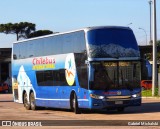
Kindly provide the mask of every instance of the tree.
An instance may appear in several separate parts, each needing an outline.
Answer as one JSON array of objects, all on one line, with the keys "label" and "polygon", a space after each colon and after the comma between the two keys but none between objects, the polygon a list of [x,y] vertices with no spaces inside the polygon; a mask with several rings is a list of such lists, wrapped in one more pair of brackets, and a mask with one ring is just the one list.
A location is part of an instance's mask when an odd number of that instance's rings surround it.
[{"label": "tree", "polygon": [[160,40],[157,41],[157,46],[160,46]]},{"label": "tree", "polygon": [[[146,59],[149,60],[153,60],[152,57],[153,59],[152,55],[153,57],[152,53],[147,53],[146,55]],[[157,61],[160,61],[160,52],[158,50],[157,53]],[[157,42],[157,47],[160,47],[160,40],[157,40],[156,44]]]},{"label": "tree", "polygon": [[28,35],[28,38],[39,37],[37,36],[42,36],[50,34],[53,34],[53,32],[49,30],[39,30],[34,32],[33,32]]},{"label": "tree", "polygon": [[21,22],[19,23],[13,23],[15,24],[10,23],[4,24],[0,24],[0,31],[1,33],[10,34],[16,34],[17,40],[19,40],[19,38],[27,38],[27,37],[30,33],[35,31],[35,24],[27,22]]},{"label": "tree", "polygon": [[20,38],[28,38],[31,33],[32,33],[37,29],[35,27],[36,25],[32,23],[25,22],[21,22],[19,25],[21,29],[21,31],[19,37]]},{"label": "tree", "polygon": [[0,33],[11,34],[16,34],[17,40],[19,40],[21,38],[31,38],[45,35],[52,34],[53,34],[53,32],[49,30],[41,30],[35,31],[36,29],[35,27],[36,25],[32,23],[26,22],[22,22],[18,23],[14,23],[0,24]]}]

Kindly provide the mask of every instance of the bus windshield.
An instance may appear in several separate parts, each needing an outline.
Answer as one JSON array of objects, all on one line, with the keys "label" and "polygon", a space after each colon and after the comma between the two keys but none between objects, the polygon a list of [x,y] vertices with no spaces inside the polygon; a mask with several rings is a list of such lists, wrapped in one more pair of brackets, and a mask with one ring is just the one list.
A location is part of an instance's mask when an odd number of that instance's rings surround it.
[{"label": "bus windshield", "polygon": [[108,62],[104,62],[100,61],[102,62],[92,62],[91,64],[92,68],[93,80],[90,81],[90,89],[93,90],[102,90],[119,89],[126,89],[133,90],[133,88],[140,88],[140,62],[136,61],[122,61]]},{"label": "bus windshield", "polygon": [[134,35],[132,31],[133,30],[131,30],[127,28],[101,28],[103,29],[91,30],[87,32],[88,48],[88,54],[90,58],[112,58],[129,57],[138,57],[140,56],[139,51],[139,49]]}]

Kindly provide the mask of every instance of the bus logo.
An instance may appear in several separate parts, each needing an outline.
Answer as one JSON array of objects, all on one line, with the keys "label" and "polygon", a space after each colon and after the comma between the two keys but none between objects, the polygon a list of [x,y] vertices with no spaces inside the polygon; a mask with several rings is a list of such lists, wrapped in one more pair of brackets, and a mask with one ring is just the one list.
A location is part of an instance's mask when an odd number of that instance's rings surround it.
[{"label": "bus logo", "polygon": [[65,65],[65,70],[66,68],[65,73],[66,79],[69,86],[72,86],[74,84],[75,80],[75,68],[74,55],[73,54],[69,54],[66,58]]},{"label": "bus logo", "polygon": [[121,91],[117,91],[117,95],[121,95]]}]

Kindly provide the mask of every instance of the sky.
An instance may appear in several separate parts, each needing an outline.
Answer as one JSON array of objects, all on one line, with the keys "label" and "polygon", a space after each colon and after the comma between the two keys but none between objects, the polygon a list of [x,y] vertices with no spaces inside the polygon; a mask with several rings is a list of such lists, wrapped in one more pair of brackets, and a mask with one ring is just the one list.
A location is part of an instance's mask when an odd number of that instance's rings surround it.
[{"label": "sky", "polygon": [[[44,30],[48,29],[54,32],[64,32],[92,26],[126,26],[130,27],[133,31],[136,37],[137,41],[139,45],[145,45],[149,43],[150,39],[150,8],[148,0],[23,0],[25,1],[19,0],[0,0],[0,24],[5,24],[10,22],[12,23],[27,22],[36,23],[36,30]],[[16,41],[16,35],[12,34],[8,34],[0,33],[0,48],[5,48],[12,47],[12,43]],[[157,39],[160,39],[160,0],[156,0],[157,24]]]}]

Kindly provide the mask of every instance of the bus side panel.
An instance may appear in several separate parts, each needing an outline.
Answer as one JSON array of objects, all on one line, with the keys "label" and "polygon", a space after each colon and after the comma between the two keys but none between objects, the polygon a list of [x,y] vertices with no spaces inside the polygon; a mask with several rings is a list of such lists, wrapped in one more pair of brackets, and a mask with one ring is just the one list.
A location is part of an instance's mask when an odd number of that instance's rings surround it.
[{"label": "bus side panel", "polygon": [[12,73],[12,83],[13,89],[14,101],[16,102],[23,103],[23,95],[26,91],[28,100],[29,102],[29,95],[31,90],[35,91],[33,90],[34,78],[33,79],[34,72],[29,70],[28,71],[28,66],[26,64],[22,65],[24,63],[17,61],[15,61],[12,66],[12,69],[14,69]]},{"label": "bus side panel", "polygon": [[60,105],[61,108],[65,108],[69,109],[70,107],[70,99],[71,91],[74,89],[72,88],[77,86],[63,86],[60,90],[60,94],[61,98]]},{"label": "bus side panel", "polygon": [[39,87],[36,89],[37,93],[37,95],[36,102],[37,106],[49,107],[53,107],[58,108],[60,105],[60,99],[59,86],[53,86],[55,87],[51,86],[48,86],[44,87]]},{"label": "bus side panel", "polygon": [[[34,92],[37,106],[51,107],[62,108],[70,108],[70,97],[72,90],[76,93],[78,100],[80,109],[81,108],[88,108],[88,94],[87,90],[80,87],[79,84],[77,75],[76,71],[74,55],[75,54],[71,53],[67,54],[54,56],[41,57],[25,59],[20,60],[16,60],[12,68],[14,69],[13,73],[13,77],[15,81],[14,83],[17,84],[18,90],[18,97],[19,95],[18,101],[21,102],[23,101],[23,91],[27,91],[28,100],[29,102],[29,95],[31,90]],[[67,81],[68,78],[68,85],[66,84],[59,86],[51,85],[47,85],[47,81],[42,82],[38,82],[38,73],[44,72],[51,71],[54,73],[59,70],[61,73],[61,70],[64,76],[68,76],[63,72],[67,68],[69,72],[73,72],[74,77],[69,78],[65,77]],[[45,64],[35,64],[39,61],[44,60],[46,59],[51,60],[49,59],[55,60],[55,64],[53,64],[54,68],[46,68],[51,65]],[[74,63],[72,64],[66,65],[66,63],[70,63],[70,61]],[[70,84],[72,80],[74,78],[74,83]],[[52,77],[53,79],[53,84],[54,82],[54,77]],[[16,84],[15,86],[14,90],[16,88]]]}]

